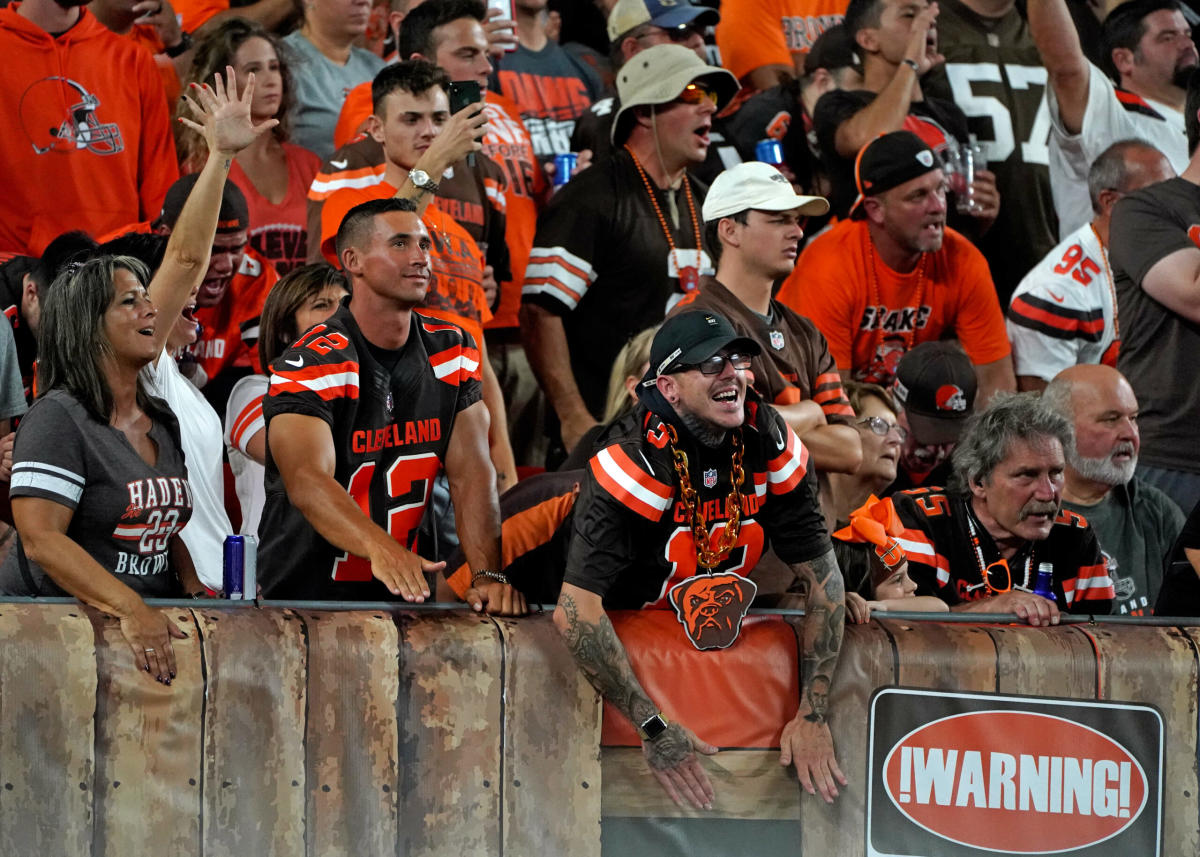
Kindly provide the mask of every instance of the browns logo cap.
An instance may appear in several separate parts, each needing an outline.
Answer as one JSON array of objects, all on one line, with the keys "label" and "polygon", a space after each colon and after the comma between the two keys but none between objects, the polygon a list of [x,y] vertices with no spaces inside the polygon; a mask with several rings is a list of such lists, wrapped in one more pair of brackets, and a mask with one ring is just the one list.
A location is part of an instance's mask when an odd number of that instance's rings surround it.
[{"label": "browns logo cap", "polygon": [[899,363],[892,392],[898,404],[903,407],[909,425],[917,442],[923,445],[939,445],[957,442],[967,418],[972,413],[977,390],[976,374],[970,360],[957,343],[945,341],[921,343],[903,356]]}]

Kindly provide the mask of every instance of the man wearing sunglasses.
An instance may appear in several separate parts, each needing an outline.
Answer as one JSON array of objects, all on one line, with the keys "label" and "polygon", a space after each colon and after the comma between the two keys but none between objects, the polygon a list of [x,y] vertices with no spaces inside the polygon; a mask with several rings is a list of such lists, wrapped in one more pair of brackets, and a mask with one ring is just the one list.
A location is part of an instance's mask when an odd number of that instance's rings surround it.
[{"label": "man wearing sunglasses", "polygon": [[661,320],[672,302],[698,286],[700,275],[714,272],[700,223],[705,187],[687,176],[689,169],[703,163],[709,149],[713,115],[738,89],[730,73],[706,64],[687,48],[668,44],[647,48],[619,72],[617,81],[622,103],[613,127],[614,155],[578,174],[553,197],[540,216],[522,290],[521,331],[528,359],[557,416],[557,426],[548,429],[552,442],[562,439],[554,464],[594,425],[603,408],[610,371],[618,351],[633,335]]},{"label": "man wearing sunglasses", "polygon": [[[949,488],[929,487],[894,494],[895,509],[906,528],[901,541],[910,563],[910,575],[918,585],[918,594],[938,596],[956,611],[1015,614],[1020,620],[1036,626],[1058,624],[1061,611],[1085,614],[1108,614],[1116,593],[1095,533],[1081,515],[1061,509],[1066,453],[1073,439],[1070,422],[1033,394],[999,394],[981,411],[968,420],[953,456],[954,474]],[[1055,601],[1033,594],[1039,569],[1051,567]]]},{"label": "man wearing sunglasses", "polygon": [[700,289],[682,300],[674,312],[701,307],[724,315],[741,335],[754,340],[763,351],[751,363],[753,389],[772,404],[805,443],[818,470],[854,473],[862,459],[859,435],[848,423],[853,417],[837,368],[823,335],[812,323],[771,298],[774,283],[790,274],[795,265],[805,217],[826,214],[829,205],[824,198],[797,195],[788,179],[773,165],[748,161],[723,172],[711,186],[703,207],[708,243],[717,258],[717,276],[701,278]]},{"label": "man wearing sunglasses", "polygon": [[[716,9],[684,0],[617,0],[608,16],[607,27],[614,67],[618,70],[639,53],[656,45],[677,44],[692,50],[702,61],[708,62],[704,33],[707,27],[718,22],[721,16]],[[618,96],[598,100],[578,120],[571,141],[571,149],[597,162],[610,156],[615,148],[611,140],[612,126],[622,104]],[[722,120],[714,116],[709,134],[712,143],[705,161],[693,170],[694,174],[708,184],[728,165],[740,159]]]},{"label": "man wearing sunglasses", "polygon": [[724,317],[709,311],[691,311],[667,318],[652,342],[649,368],[638,389],[640,405],[604,431],[584,474],[573,513],[565,574],[554,619],[577,663],[598,691],[638,728],[650,770],[677,805],[711,809],[716,801],[712,786],[695,753],[715,754],[715,748],[670,718],[671,700],[651,698],[634,675],[626,652],[605,611],[613,609],[675,609],[681,634],[700,650],[733,646],[756,588],[749,577],[768,545],[806,587],[800,707],[782,731],[780,763],[795,764],[803,788],[831,802],[846,781],[838,766],[826,717],[827,689],[837,662],[845,616],[842,579],[820,511],[808,451],[783,419],[748,387],[747,369],[761,348],[752,340],[740,336]]}]

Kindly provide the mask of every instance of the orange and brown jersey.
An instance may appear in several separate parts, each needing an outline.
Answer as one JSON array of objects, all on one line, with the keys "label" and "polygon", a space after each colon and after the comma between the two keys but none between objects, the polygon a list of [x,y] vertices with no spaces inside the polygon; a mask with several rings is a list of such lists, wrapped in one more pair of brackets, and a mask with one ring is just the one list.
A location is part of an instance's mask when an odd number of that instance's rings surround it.
[{"label": "orange and brown jersey", "polygon": [[994,541],[970,509],[970,497],[948,493],[942,488],[921,488],[894,494],[892,500],[905,529],[899,541],[909,561],[909,573],[918,586],[917,595],[933,595],[951,605],[986,598],[1010,589],[1032,591],[1040,563],[1051,563],[1058,609],[1075,613],[1108,614],[1115,596],[1113,583],[1095,534],[1082,516],[1066,509],[1060,512],[1046,540],[1025,543],[1007,561],[1008,573],[984,570],[1001,558]]},{"label": "orange and brown jersey", "polygon": [[[372,346],[363,336],[347,304],[326,322],[311,329],[273,363],[269,391],[262,405],[267,424],[283,413],[315,417],[328,424],[337,454],[334,476],[367,515],[409,550],[417,550],[416,538],[434,478],[442,468],[457,413],[481,400],[480,357],[475,341],[462,328],[413,313],[408,341],[393,352]],[[259,526],[262,592],[266,597],[326,600],[394,600],[385,587],[373,579],[369,561],[336,548],[320,536],[288,498],[282,478],[268,450],[265,504]]]},{"label": "orange and brown jersey", "polygon": [[255,372],[260,371],[257,349],[258,323],[266,297],[279,277],[272,265],[249,246],[222,300],[214,306],[198,307],[194,315],[202,327],[199,337],[189,350],[203,369],[210,381],[229,369],[249,369]]},{"label": "orange and brown jersey", "polygon": [[[574,512],[565,581],[601,595],[608,609],[669,608],[667,594],[672,586],[698,573],[696,546],[686,505],[681,501],[665,421],[641,405],[633,413],[617,421],[598,438],[596,452],[587,464]],[[813,559],[831,548],[816,499],[816,479],[809,466],[808,450],[777,413],[751,392],[747,396],[747,417],[742,429],[744,481],[741,486],[741,523],[734,549],[712,571],[749,575],[768,545],[788,564]],[[698,443],[683,429],[677,429],[681,448],[688,456],[690,481],[697,494],[696,509],[705,519],[715,542],[730,512],[732,442],[729,438],[715,450]]]},{"label": "orange and brown jersey", "polygon": [[700,288],[678,303],[672,314],[688,309],[710,309],[719,313],[730,321],[739,335],[754,339],[762,349],[762,354],[752,359],[753,387],[766,401],[776,405],[789,405],[810,399],[820,405],[829,423],[853,421],[854,414],[842,385],[840,375],[825,338],[813,323],[777,301],[770,301],[768,316],[763,316],[752,310],[715,278],[707,277],[701,280]]},{"label": "orange and brown jersey", "polygon": [[[422,218],[432,240],[430,258],[433,275],[421,312],[427,315],[445,319],[466,329],[476,343],[482,339],[482,325],[492,318],[482,287],[483,260],[477,245],[462,227],[435,207],[429,206]],[[361,189],[348,188],[336,191],[326,200],[322,210],[321,249],[328,261],[337,264],[334,242],[338,228],[346,213],[356,205],[374,199],[385,199],[395,195],[397,189],[384,181]]]},{"label": "orange and brown jersey", "polygon": [[[460,225],[481,248],[486,247],[486,264],[492,265],[498,280],[507,279],[510,266],[506,235],[507,184],[503,170],[487,156],[478,156],[473,166],[460,160],[439,181],[439,190],[433,204]],[[377,187],[384,184],[387,165],[382,145],[371,136],[361,136],[334,153],[320,168],[308,189],[307,218],[309,235],[321,234],[323,226],[323,211],[326,200],[339,191],[346,190],[378,192]],[[309,241],[309,261],[319,261],[330,256],[315,242]]]}]

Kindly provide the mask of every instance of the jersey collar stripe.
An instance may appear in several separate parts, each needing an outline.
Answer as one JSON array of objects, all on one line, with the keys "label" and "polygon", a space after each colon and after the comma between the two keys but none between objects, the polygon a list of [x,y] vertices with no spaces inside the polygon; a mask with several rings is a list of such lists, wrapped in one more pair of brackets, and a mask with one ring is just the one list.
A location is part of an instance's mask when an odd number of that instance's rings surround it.
[{"label": "jersey collar stripe", "polygon": [[786,493],[794,489],[807,474],[808,450],[788,425],[787,429],[787,442],[783,453],[768,463],[768,480],[771,493],[777,495]]},{"label": "jersey collar stripe", "polygon": [[19,473],[14,470],[10,485],[11,489],[32,489],[54,494],[68,501],[73,505],[77,504],[83,492],[82,487],[60,477],[44,473],[34,472]]},{"label": "jersey collar stripe", "polygon": [[422,325],[426,332],[435,334],[438,333],[454,331],[460,331],[460,328],[452,324],[432,324],[423,322]]},{"label": "jersey collar stripe", "polygon": [[42,462],[34,461],[18,462],[12,466],[13,473],[29,470],[41,471],[46,472],[60,476],[76,484],[82,488],[86,483],[85,478],[74,472],[61,467]]}]

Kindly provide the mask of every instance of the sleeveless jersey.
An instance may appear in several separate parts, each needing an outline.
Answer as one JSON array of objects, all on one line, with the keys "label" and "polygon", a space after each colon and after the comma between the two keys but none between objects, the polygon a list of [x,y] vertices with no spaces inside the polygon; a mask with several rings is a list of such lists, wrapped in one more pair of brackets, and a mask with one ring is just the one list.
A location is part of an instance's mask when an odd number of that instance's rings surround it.
[{"label": "sleeveless jersey", "polygon": [[[430,495],[432,481],[441,469],[457,413],[482,399],[478,350],[473,339],[458,326],[413,313],[409,336],[390,372],[377,362],[346,304],[330,320],[311,329],[273,364],[269,391],[263,403],[269,438],[271,420],[279,414],[292,413],[318,417],[329,424],[337,456],[334,476],[369,516],[408,549],[416,550],[416,535]],[[367,559],[350,555],[327,542],[289,501],[280,474],[268,448],[265,483],[266,500],[259,526],[260,550],[259,577],[265,597],[322,600],[396,600],[372,575]]]},{"label": "sleeveless jersey", "polygon": [[[894,494],[892,500],[906,530],[898,540],[909,561],[909,576],[918,584],[917,595],[934,595],[950,605],[986,598],[994,594],[982,582],[982,573],[967,521],[973,517],[966,497],[953,495],[940,488],[923,488]],[[1064,509],[1059,514],[1046,540],[1027,543],[1008,561],[1013,587],[1033,589],[1038,565],[1046,561],[1053,564],[1053,585],[1059,609],[1071,613],[1109,614],[1115,592],[1098,540],[1083,516]],[[1000,558],[999,551],[985,528],[975,519],[974,524],[985,567]],[[1030,571],[1028,582],[1023,574],[1028,564]]]},{"label": "sleeveless jersey", "polygon": [[[599,440],[586,469],[575,508],[564,581],[601,595],[606,609],[670,608],[667,593],[673,585],[699,572],[694,538],[680,493],[665,422],[641,404],[632,413],[615,422]],[[778,413],[747,391],[746,420],[741,429],[743,447],[742,519],[738,539],[728,557],[711,571],[750,575],[768,545],[787,564],[811,560],[832,549],[818,505],[815,474],[808,466],[809,452]],[[702,446],[680,428],[680,447],[688,456],[690,480],[715,545],[727,518],[731,481],[731,439],[715,450]]]}]

